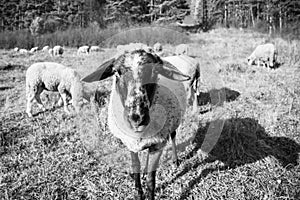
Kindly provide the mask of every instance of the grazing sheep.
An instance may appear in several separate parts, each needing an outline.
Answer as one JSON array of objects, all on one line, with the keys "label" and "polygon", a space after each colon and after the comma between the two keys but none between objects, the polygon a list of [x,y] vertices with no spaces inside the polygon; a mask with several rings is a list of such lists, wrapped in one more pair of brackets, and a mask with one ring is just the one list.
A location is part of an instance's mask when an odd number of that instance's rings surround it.
[{"label": "grazing sheep", "polygon": [[18,49],[20,48],[16,47],[12,50],[16,52],[20,50]]},{"label": "grazing sheep", "polygon": [[44,46],[42,49],[43,52],[45,52],[49,51],[50,47],[51,46],[46,45],[48,46]]},{"label": "grazing sheep", "polygon": [[33,47],[32,49],[31,47],[30,53],[33,53],[38,51],[38,47]]},{"label": "grazing sheep", "polygon": [[69,68],[57,63],[51,62],[40,62],[31,65],[27,70],[26,75],[26,85],[27,107],[26,112],[30,118],[32,115],[32,105],[34,98],[38,104],[41,109],[45,110],[45,108],[41,101],[40,96],[43,90],[54,91],[58,91],[63,101],[64,106],[64,110],[66,113],[70,113],[67,106],[67,98],[71,96],[72,98],[72,104],[77,112],[78,112],[81,105],[82,91],[82,85],[78,73],[73,69]]},{"label": "grazing sheep", "polygon": [[162,45],[160,44],[162,43],[158,43],[158,42],[154,44],[153,48],[154,52],[161,52],[163,49]]},{"label": "grazing sheep", "polygon": [[54,56],[54,52],[52,48],[49,48],[48,52],[50,56]]},{"label": "grazing sheep", "polygon": [[28,54],[30,52],[26,49],[21,49],[18,51],[22,54]]},{"label": "grazing sheep", "polygon": [[188,55],[188,51],[189,47],[188,44],[180,44],[176,46],[175,50],[175,54],[178,55]]},{"label": "grazing sheep", "polygon": [[80,47],[79,47],[77,51],[77,55],[84,54],[88,55],[90,50],[90,47],[88,46],[82,46]]},{"label": "grazing sheep", "polygon": [[268,43],[266,44],[260,45],[256,47],[252,54],[247,58],[248,64],[249,65],[251,65],[255,63],[255,61],[257,61],[257,65],[260,66],[260,62],[261,62],[268,67],[273,67],[276,62],[277,56],[277,51],[274,45],[275,44]]},{"label": "grazing sheep", "polygon": [[178,165],[175,142],[176,131],[181,121],[181,117],[184,115],[186,106],[186,97],[183,84],[179,81],[185,81],[190,79],[190,77],[182,73],[171,64],[163,60],[155,54],[154,55],[142,49],[124,53],[118,57],[107,61],[103,64],[94,72],[81,80],[88,82],[99,81],[114,75],[112,89],[108,111],[108,126],[113,135],[121,139],[130,151],[132,160],[132,166],[133,176],[138,194],[138,199],[144,199],[143,189],[142,191],[140,176],[141,168],[138,152],[149,148],[148,155],[149,160],[147,184],[148,188],[149,199],[154,199],[155,195],[155,176],[159,161],[163,148],[166,144],[170,136],[172,140],[173,158]]},{"label": "grazing sheep", "polygon": [[58,45],[56,46],[54,46],[53,49],[53,54],[54,56],[58,56],[62,55],[64,51],[63,47],[62,47]]},{"label": "grazing sheep", "polygon": [[199,62],[193,58],[185,55],[180,55],[178,56],[172,56],[161,58],[165,61],[167,61],[173,65],[184,74],[188,75],[192,78],[191,79],[190,81],[183,82],[187,95],[187,102],[189,105],[193,105],[193,111],[196,111],[197,107],[197,96],[201,93],[199,92],[200,78],[200,69]]},{"label": "grazing sheep", "polygon": [[101,50],[99,46],[91,46],[90,48],[90,52],[99,52]]}]

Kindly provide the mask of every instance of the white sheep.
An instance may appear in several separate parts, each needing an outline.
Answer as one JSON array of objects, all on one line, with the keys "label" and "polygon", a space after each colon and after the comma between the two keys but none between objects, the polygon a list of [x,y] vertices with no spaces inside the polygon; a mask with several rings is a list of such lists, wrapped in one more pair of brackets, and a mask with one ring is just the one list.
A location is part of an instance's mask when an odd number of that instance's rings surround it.
[{"label": "white sheep", "polygon": [[49,50],[50,48],[51,47],[47,45],[43,47],[42,50],[44,52],[50,51]]},{"label": "white sheep", "polygon": [[22,54],[28,54],[30,52],[26,49],[21,49],[18,51]]},{"label": "white sheep", "polygon": [[178,55],[188,55],[189,45],[187,44],[180,44],[176,46],[175,50],[175,54]]},{"label": "white sheep", "polygon": [[99,52],[101,50],[99,46],[91,46],[90,48],[90,52]]},{"label": "white sheep", "polygon": [[143,191],[141,185],[140,176],[141,168],[138,156],[138,152],[145,149],[149,149],[148,157],[150,162],[147,167],[148,173],[148,187],[150,199],[154,199],[155,193],[155,176],[161,154],[170,136],[172,140],[173,158],[177,164],[177,158],[175,142],[176,131],[181,121],[181,117],[184,115],[186,106],[186,95],[183,84],[178,81],[185,81],[190,79],[190,77],[182,73],[174,66],[168,62],[163,60],[155,54],[152,54],[143,50],[136,50],[124,53],[117,58],[113,58],[105,62],[94,72],[81,80],[88,82],[99,81],[114,75],[112,88],[108,110],[108,125],[112,134],[121,139],[131,152],[133,176],[135,181],[135,185],[139,195],[138,199],[143,199]]},{"label": "white sheep", "polygon": [[67,100],[68,96],[72,96],[72,104],[77,112],[78,112],[82,102],[82,85],[78,73],[73,69],[54,62],[41,62],[30,65],[26,72],[26,87],[27,105],[26,112],[30,118],[32,115],[32,104],[35,99],[41,109],[46,110],[40,98],[40,94],[45,90],[52,91],[58,91],[63,101],[64,106],[64,110],[66,113],[70,113],[67,106]]},{"label": "white sheep", "polygon": [[64,52],[64,50],[62,46],[56,45],[58,46],[54,46],[53,49],[53,55],[55,56],[59,56],[63,54]]},{"label": "white sheep", "polygon": [[260,61],[268,67],[273,67],[276,62],[277,56],[277,51],[274,45],[275,44],[268,43],[266,44],[260,45],[256,47],[252,54],[247,58],[248,65],[251,65],[255,63],[256,60],[257,62],[257,66],[260,66]]},{"label": "white sheep", "polygon": [[192,78],[191,79],[190,81],[183,82],[187,95],[187,102],[189,105],[193,105],[193,111],[196,112],[198,103],[197,98],[200,94],[199,87],[201,81],[200,78],[200,69],[199,62],[195,59],[186,55],[180,55],[178,56],[172,56],[161,58],[166,61],[167,61],[173,65],[184,74],[188,75]]},{"label": "white sheep", "polygon": [[90,50],[90,47],[86,45],[84,46],[79,47],[77,51],[77,55],[84,54],[88,55]]},{"label": "white sheep", "polygon": [[19,50],[18,46],[17,48],[16,46],[13,50],[13,51],[18,52]]},{"label": "white sheep", "polygon": [[31,47],[30,53],[33,53],[38,51],[38,47],[33,47],[32,49]]},{"label": "white sheep", "polygon": [[54,56],[54,53],[53,48],[49,48],[48,52],[50,56]]},{"label": "white sheep", "polygon": [[154,52],[161,52],[163,49],[162,45],[160,45],[162,44],[158,42],[154,44],[153,47]]}]

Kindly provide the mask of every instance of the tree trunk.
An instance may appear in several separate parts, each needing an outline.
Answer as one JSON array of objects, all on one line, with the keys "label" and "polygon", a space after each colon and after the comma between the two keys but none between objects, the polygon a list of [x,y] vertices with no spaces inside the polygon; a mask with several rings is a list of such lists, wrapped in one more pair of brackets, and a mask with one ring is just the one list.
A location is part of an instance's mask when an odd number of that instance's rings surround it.
[{"label": "tree trunk", "polygon": [[282,32],[282,24],[283,26],[282,21],[282,10],[280,7],[279,12],[279,30],[281,34]]},{"label": "tree trunk", "polygon": [[253,11],[253,7],[254,6],[250,5],[250,11],[252,23],[252,27],[256,26],[255,25],[255,20]]}]

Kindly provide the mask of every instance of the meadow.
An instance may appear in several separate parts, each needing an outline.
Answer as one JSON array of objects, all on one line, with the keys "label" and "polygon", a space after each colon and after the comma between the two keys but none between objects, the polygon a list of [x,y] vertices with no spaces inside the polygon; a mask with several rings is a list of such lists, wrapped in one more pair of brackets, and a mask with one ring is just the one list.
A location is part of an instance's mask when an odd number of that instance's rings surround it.
[{"label": "meadow", "polygon": [[[288,41],[278,37],[271,38],[264,34],[245,30],[219,28],[206,33],[176,36],[180,42],[193,42],[193,54],[197,54],[201,72],[201,93],[198,99],[199,108],[194,115],[189,107],[178,131],[176,140],[179,151],[180,166],[176,169],[170,161],[171,153],[170,143],[165,147],[157,174],[156,191],[157,199],[270,199],[300,199],[300,41]],[[54,61],[76,69],[82,77],[92,72],[105,60],[116,54],[115,43],[126,43],[121,37],[137,39],[134,34],[114,35],[106,42],[110,44],[99,52],[78,56],[75,48],[67,48],[62,57],[51,57],[46,53],[40,52],[30,55],[24,55],[12,50],[0,50],[0,65],[4,66],[8,63],[7,67],[0,68],[0,199],[134,199],[134,182],[130,176],[130,157],[126,148],[120,141],[111,135],[107,125],[107,96],[102,97],[98,112],[87,103],[80,114],[68,115],[60,108],[53,105],[59,95],[48,92],[42,93],[42,99],[48,110],[42,113],[35,105],[33,111],[36,115],[29,119],[25,113],[26,98],[25,93],[25,71],[32,63],[43,61]],[[272,41],[278,49],[278,64],[275,69],[247,65],[246,59],[257,45]],[[95,84],[104,91],[110,92],[111,80],[109,79]],[[142,40],[133,42],[143,42],[146,37],[151,45],[160,35],[144,34]],[[170,40],[164,46],[169,51],[173,51],[176,43]],[[145,177],[143,177],[143,188],[145,188]],[[142,157],[147,152],[141,152]]]}]

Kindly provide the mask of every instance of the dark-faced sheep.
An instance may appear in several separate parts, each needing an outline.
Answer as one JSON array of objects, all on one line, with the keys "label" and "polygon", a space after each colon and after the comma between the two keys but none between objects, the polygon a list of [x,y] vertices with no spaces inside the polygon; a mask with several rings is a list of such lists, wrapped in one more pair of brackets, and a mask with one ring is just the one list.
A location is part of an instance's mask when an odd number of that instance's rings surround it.
[{"label": "dark-faced sheep", "polygon": [[171,64],[156,55],[140,49],[124,53],[118,57],[107,61],[103,64],[94,72],[83,79],[83,81],[90,82],[103,80],[110,76],[114,76],[108,111],[108,125],[112,134],[121,139],[130,151],[132,160],[132,170],[138,195],[137,199],[144,199],[144,194],[141,185],[140,175],[141,171],[140,161],[137,153],[145,149],[149,149],[148,158],[149,158],[147,184],[149,199],[154,199],[155,195],[155,177],[159,161],[163,148],[171,136],[172,141],[173,155],[174,162],[177,162],[177,158],[175,142],[176,131],[181,121],[181,117],[184,115],[186,106],[186,95],[183,84],[179,81],[185,81],[191,78],[184,74]]}]

